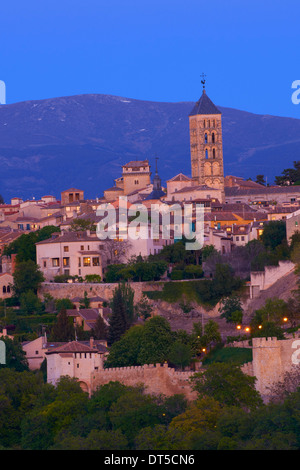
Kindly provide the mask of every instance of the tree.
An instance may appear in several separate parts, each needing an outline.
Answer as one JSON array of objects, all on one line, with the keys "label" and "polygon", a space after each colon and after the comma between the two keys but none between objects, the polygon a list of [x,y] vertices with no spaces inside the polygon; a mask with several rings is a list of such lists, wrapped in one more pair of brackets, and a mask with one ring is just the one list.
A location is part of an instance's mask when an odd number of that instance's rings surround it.
[{"label": "tree", "polygon": [[85,231],[89,230],[91,231],[95,231],[96,229],[95,223],[91,220],[89,219],[77,218],[73,220],[70,227],[70,231],[73,232]]},{"label": "tree", "polygon": [[120,285],[114,290],[113,298],[111,304],[112,313],[109,320],[108,345],[110,346],[117,341],[119,341],[128,328],[128,322],[126,305],[121,286]]},{"label": "tree", "polygon": [[108,328],[103,319],[101,315],[100,314],[97,318],[95,325],[92,331],[92,336],[96,339],[102,340],[106,340],[108,336]]},{"label": "tree", "polygon": [[78,308],[85,309],[86,309],[90,307],[90,301],[88,297],[87,291],[84,292],[84,297],[81,301],[80,303],[80,307]]},{"label": "tree", "polygon": [[7,337],[1,337],[1,340],[4,341],[5,345],[6,362],[4,366],[0,364],[0,369],[5,368],[10,368],[14,369],[19,372],[22,372],[28,370],[28,364],[25,353],[22,348],[21,344],[17,340],[13,340]]},{"label": "tree", "polygon": [[232,295],[231,297],[223,298],[220,303],[221,304],[219,310],[219,311],[221,318],[225,318],[227,323],[240,323],[242,322],[243,310],[240,297],[236,295]]},{"label": "tree", "polygon": [[4,199],[0,193],[0,204],[4,204]]},{"label": "tree", "polygon": [[35,314],[39,315],[42,313],[43,309],[43,305],[39,298],[37,296],[32,290],[27,290],[29,291],[23,292],[20,296],[20,310],[23,315],[30,315]]},{"label": "tree", "polygon": [[20,299],[21,294],[30,290],[36,294],[44,279],[43,275],[39,268],[33,260],[29,260],[23,262],[17,263],[15,269],[13,276],[14,281],[13,288],[15,295]]},{"label": "tree", "polygon": [[275,250],[275,248],[282,244],[286,239],[286,223],[281,220],[276,221],[270,221],[264,228],[263,232],[261,236],[261,240],[266,248],[271,250]]},{"label": "tree", "polygon": [[255,182],[264,186],[265,186],[266,182],[264,178],[264,175],[258,175],[256,176],[256,180]]},{"label": "tree", "polygon": [[17,254],[16,258],[18,262],[30,261],[36,262],[36,248],[35,244],[38,242],[43,241],[50,238],[53,233],[60,232],[60,228],[55,226],[47,226],[35,232],[31,232],[27,234],[23,234],[11,243],[6,247],[4,249],[3,254],[9,256],[13,254]]},{"label": "tree", "polygon": [[139,364],[150,364],[165,362],[168,358],[173,341],[173,337],[169,322],[161,316],[154,316],[146,321],[142,331],[142,342],[138,358]]},{"label": "tree", "polygon": [[122,263],[126,259],[131,247],[131,242],[128,240],[107,239],[103,241],[103,254],[106,258],[107,264],[118,264]]},{"label": "tree", "polygon": [[52,329],[51,336],[51,340],[57,342],[64,342],[71,341],[75,339],[75,332],[72,317],[68,317],[67,314],[66,309],[63,308],[57,316],[57,320]]},{"label": "tree", "polygon": [[134,305],[135,317],[137,318],[141,318],[145,320],[150,317],[151,317],[152,311],[152,307],[146,295],[143,292],[142,298]]},{"label": "tree", "polygon": [[182,342],[177,340],[171,346],[168,358],[170,362],[176,366],[180,366],[182,370],[183,369],[190,364],[190,363],[192,356],[192,352],[190,347],[186,344],[182,343]]},{"label": "tree", "polygon": [[56,299],[55,302],[55,309],[58,313],[59,312],[63,309],[67,310],[70,309],[74,309],[74,305],[72,301],[68,298],[62,298],[60,299]]},{"label": "tree", "polygon": [[287,304],[284,300],[277,298],[268,298],[265,303],[264,307],[263,307],[255,312],[254,323],[258,323],[263,324],[267,322],[273,322],[277,325],[283,325],[283,318],[287,316],[288,313]]},{"label": "tree", "polygon": [[238,365],[223,363],[211,363],[204,372],[197,373],[192,377],[193,389],[198,392],[199,398],[210,397],[224,405],[233,406],[237,406],[248,409],[256,408],[262,404],[262,400],[259,394],[255,389],[255,384],[256,378],[244,374]]},{"label": "tree", "polygon": [[289,185],[299,184],[300,182],[300,161],[295,161],[293,162],[294,168],[292,168],[284,169],[281,175],[282,176],[276,176],[275,179],[275,184],[280,186]]}]

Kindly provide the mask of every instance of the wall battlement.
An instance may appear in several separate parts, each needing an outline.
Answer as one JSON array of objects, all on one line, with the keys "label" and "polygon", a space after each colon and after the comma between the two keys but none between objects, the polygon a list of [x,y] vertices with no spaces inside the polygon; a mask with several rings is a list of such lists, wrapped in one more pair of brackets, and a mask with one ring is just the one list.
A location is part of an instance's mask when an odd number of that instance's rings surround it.
[{"label": "wall battlement", "polygon": [[140,384],[144,384],[146,393],[155,394],[162,394],[168,396],[176,394],[183,394],[189,399],[196,399],[196,392],[193,391],[190,383],[190,379],[194,372],[190,371],[179,372],[172,368],[168,367],[168,364],[149,364],[149,365],[125,367],[102,369],[95,371],[91,374],[91,382],[90,387],[91,391],[95,391],[99,387],[111,381],[117,381],[129,386],[134,386]]},{"label": "wall battlement", "polygon": [[276,337],[269,337],[267,338],[253,338],[252,341],[253,349],[258,348],[280,348],[280,344],[277,339]]}]

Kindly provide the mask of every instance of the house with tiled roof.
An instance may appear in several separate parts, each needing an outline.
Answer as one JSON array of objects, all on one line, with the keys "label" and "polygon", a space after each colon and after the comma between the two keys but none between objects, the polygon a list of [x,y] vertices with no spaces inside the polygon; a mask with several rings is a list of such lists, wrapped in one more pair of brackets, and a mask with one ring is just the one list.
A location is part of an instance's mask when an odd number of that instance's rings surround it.
[{"label": "house with tiled roof", "polygon": [[67,232],[54,233],[51,238],[40,242],[36,243],[37,262],[47,281],[53,280],[56,275],[78,276],[83,278],[87,275],[96,274],[103,278],[103,242],[97,237],[96,233],[87,231]]},{"label": "house with tiled roof", "polygon": [[103,368],[104,364],[105,358],[108,353],[106,346],[102,345],[96,345],[94,340],[91,338],[90,342],[85,342],[73,341],[49,350],[45,353],[47,360],[47,382],[55,386],[62,376],[68,376],[72,378],[76,378],[84,391],[91,394],[91,382],[92,374]]}]

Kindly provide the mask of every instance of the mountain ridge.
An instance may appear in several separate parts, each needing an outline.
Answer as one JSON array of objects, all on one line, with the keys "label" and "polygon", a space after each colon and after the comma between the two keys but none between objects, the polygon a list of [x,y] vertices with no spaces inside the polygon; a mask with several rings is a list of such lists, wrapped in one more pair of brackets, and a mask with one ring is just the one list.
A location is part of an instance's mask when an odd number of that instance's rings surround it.
[{"label": "mountain ridge", "polygon": [[[112,186],[114,179],[121,175],[121,166],[131,160],[148,159],[153,169],[156,155],[158,159],[159,172],[163,182],[180,172],[190,175],[189,121],[188,116],[195,102],[153,102],[112,95],[83,94],[39,100],[29,100],[0,106],[0,192],[7,202],[11,197],[18,196],[26,199],[33,196],[40,197],[46,194],[52,194],[59,198],[61,190],[74,186],[84,189],[86,198],[101,197],[105,188]],[[222,114],[224,166],[225,174],[254,178],[258,174],[266,175],[269,182],[285,168],[290,167],[300,154],[300,119],[256,114],[241,110],[218,106]]]}]

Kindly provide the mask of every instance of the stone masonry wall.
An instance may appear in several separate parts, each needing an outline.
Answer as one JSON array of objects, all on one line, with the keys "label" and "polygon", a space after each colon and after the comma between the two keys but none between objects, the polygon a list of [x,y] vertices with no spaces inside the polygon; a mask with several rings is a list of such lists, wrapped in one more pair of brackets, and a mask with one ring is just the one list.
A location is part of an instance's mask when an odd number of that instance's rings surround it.
[{"label": "stone masonry wall", "polygon": [[269,394],[269,388],[279,381],[283,379],[284,374],[296,367],[300,367],[300,336],[294,338],[282,340],[277,340],[277,338],[253,338],[253,362],[246,364],[242,367],[243,372],[256,377],[256,388],[264,398],[267,398]]},{"label": "stone masonry wall", "polygon": [[155,365],[148,365],[132,367],[115,368],[98,370],[92,373],[91,382],[91,388],[93,392],[100,386],[108,383],[111,381],[118,381],[127,386],[134,386],[140,384],[145,384],[145,392],[151,394],[162,394],[169,396],[176,394],[184,394],[188,400],[196,399],[197,394],[192,389],[189,380],[194,373],[193,371],[183,372],[178,372],[171,368],[170,369],[166,363],[162,367],[159,363]]},{"label": "stone masonry wall", "polygon": [[[62,298],[68,298],[72,299],[76,296],[84,297],[84,293],[86,290],[88,297],[99,296],[111,301],[114,289],[119,285],[116,283],[60,283],[45,282],[39,290],[38,294],[41,299],[46,292],[57,299]],[[153,282],[154,283],[140,282],[129,283],[135,293],[135,301],[139,301],[141,299],[143,291],[148,290],[156,290],[160,289],[159,283]]]}]

